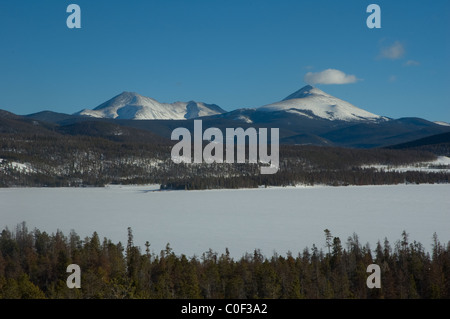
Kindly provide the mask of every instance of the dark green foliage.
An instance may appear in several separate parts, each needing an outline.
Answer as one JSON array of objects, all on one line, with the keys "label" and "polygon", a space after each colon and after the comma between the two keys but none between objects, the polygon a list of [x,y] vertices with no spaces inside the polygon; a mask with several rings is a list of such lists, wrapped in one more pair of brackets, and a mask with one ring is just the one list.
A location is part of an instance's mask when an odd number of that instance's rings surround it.
[{"label": "dark green foliage", "polygon": [[[30,232],[23,222],[14,233],[5,228],[0,235],[0,298],[14,299],[19,298],[107,298],[111,299],[136,298],[192,299],[197,298],[239,298],[284,298],[288,299],[313,298],[450,298],[450,242],[447,246],[441,245],[435,233],[432,251],[428,254],[420,243],[410,241],[406,232],[402,232],[402,238],[392,247],[386,238],[383,245],[379,242],[373,252],[368,245],[362,246],[356,234],[348,238],[345,249],[339,237],[332,237],[330,230],[325,231],[324,251],[313,244],[312,249],[305,248],[295,258],[290,251],[285,257],[275,254],[269,258],[262,255],[259,250],[246,254],[238,260],[231,258],[228,249],[221,255],[211,250],[207,251],[200,258],[175,255],[169,244],[158,254],[151,253],[148,244],[144,253],[134,245],[132,231],[128,228],[128,241],[126,247],[106,239],[101,241],[97,233],[82,240],[73,230],[68,237],[58,231],[51,235],[36,229]],[[66,285],[66,266],[76,262],[81,268],[81,289],[69,289]],[[366,287],[367,266],[374,263],[381,267],[381,289],[370,289]]]},{"label": "dark green foliage", "polygon": [[[25,186],[55,187],[68,186],[103,186],[107,184],[160,184],[162,189],[184,189],[251,188],[262,186],[287,186],[299,184],[315,185],[320,184],[339,186],[344,185],[369,185],[411,183],[449,183],[450,173],[434,173],[417,171],[395,172],[363,168],[363,165],[379,164],[384,165],[401,165],[433,160],[437,157],[431,152],[416,150],[370,149],[353,149],[333,147],[280,145],[280,170],[274,175],[261,175],[259,164],[174,164],[170,157],[171,145],[141,138],[121,140],[96,136],[62,134],[0,133],[0,183],[0,187]],[[14,162],[28,165],[32,170],[23,170],[15,166]]]}]

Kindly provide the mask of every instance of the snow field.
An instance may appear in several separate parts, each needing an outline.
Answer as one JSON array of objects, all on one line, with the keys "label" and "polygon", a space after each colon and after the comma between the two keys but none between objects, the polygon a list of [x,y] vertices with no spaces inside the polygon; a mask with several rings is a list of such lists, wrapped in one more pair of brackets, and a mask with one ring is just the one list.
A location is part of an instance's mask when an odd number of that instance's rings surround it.
[{"label": "snow field", "polygon": [[247,252],[251,254],[255,248],[270,258],[274,251],[283,255],[290,251],[295,255],[306,247],[311,248],[313,244],[325,250],[324,229],[329,229],[334,237],[340,237],[344,247],[348,237],[356,233],[362,245],[368,242],[371,249],[375,249],[378,239],[382,244],[386,236],[393,247],[404,229],[409,234],[410,242],[415,241],[422,243],[427,251],[431,251],[432,235],[437,232],[440,242],[446,244],[450,239],[450,185],[422,185],[323,187],[303,187],[197,191],[158,191],[159,185],[139,186],[110,186],[103,188],[28,188],[0,189],[0,226],[14,231],[17,224],[25,221],[30,231],[35,228],[52,234],[59,228],[67,237],[73,228],[82,239],[96,231],[102,240],[104,236],[116,243],[120,241],[126,246],[127,227],[131,227],[134,235],[134,244],[144,249],[145,241],[149,240],[152,252],[159,253],[169,242],[176,254],[194,255],[199,256],[210,248],[220,254],[228,248],[232,257],[239,258]]}]

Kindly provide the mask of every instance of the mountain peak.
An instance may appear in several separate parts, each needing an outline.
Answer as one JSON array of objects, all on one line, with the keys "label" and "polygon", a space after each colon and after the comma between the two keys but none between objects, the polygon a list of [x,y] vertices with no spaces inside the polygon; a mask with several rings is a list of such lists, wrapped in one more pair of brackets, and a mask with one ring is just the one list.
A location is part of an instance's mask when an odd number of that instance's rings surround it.
[{"label": "mountain peak", "polygon": [[293,93],[284,99],[282,100],[284,101],[292,99],[303,98],[313,95],[318,95],[329,96],[329,95],[321,90],[310,85],[306,85],[297,91]]},{"label": "mountain peak", "polygon": [[284,111],[288,112],[309,118],[319,118],[329,120],[352,121],[375,121],[382,120],[382,117],[359,108],[347,102],[330,95],[321,90],[310,85],[306,85],[279,102],[274,103],[258,108],[261,111]]},{"label": "mountain peak", "polygon": [[147,98],[142,95],[137,93],[138,92],[124,91],[123,92],[113,98],[113,99],[118,98],[130,98],[128,99],[137,98]]},{"label": "mountain peak", "polygon": [[149,119],[187,119],[224,113],[225,111],[217,106],[193,101],[187,102],[161,103],[149,97],[143,96],[135,92],[124,91],[93,109],[86,109],[74,114],[78,115],[99,118],[128,119],[142,120]]},{"label": "mountain peak", "polygon": [[127,91],[123,91],[122,93],[117,96],[141,96],[141,95],[135,92]]}]

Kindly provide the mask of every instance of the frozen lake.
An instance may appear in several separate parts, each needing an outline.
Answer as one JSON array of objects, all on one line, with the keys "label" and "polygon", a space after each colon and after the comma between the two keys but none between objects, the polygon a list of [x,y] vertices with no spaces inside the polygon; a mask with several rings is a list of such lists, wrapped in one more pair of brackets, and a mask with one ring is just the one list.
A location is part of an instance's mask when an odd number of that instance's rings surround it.
[{"label": "frozen lake", "polygon": [[210,248],[221,254],[228,247],[232,256],[238,258],[258,247],[268,257],[275,251],[284,256],[289,250],[295,255],[306,247],[311,248],[313,243],[319,248],[325,249],[324,229],[328,228],[334,236],[340,237],[344,245],[353,232],[357,233],[362,244],[368,242],[373,250],[377,241],[387,237],[392,245],[401,238],[402,231],[406,230],[411,241],[415,240],[422,243],[427,250],[431,250],[432,236],[435,231],[441,242],[446,244],[450,239],[450,185],[398,185],[389,186],[309,187],[196,191],[155,191],[158,186],[111,186],[103,188],[26,188],[0,189],[0,225],[2,229],[6,226],[13,230],[18,223],[25,221],[30,231],[35,228],[52,233],[59,229],[67,236],[72,228],[83,238],[97,231],[101,239],[106,237],[116,243],[120,241],[125,245],[127,240],[127,227],[132,227],[135,244],[145,250],[144,243],[148,240],[151,244],[151,250],[158,254],[169,242],[175,253],[199,256]]}]

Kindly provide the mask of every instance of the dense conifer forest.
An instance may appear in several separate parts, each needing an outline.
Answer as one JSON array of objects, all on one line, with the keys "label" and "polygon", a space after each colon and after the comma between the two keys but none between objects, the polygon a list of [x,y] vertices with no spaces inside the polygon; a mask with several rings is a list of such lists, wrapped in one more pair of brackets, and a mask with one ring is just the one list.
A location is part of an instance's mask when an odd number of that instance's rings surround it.
[{"label": "dense conifer forest", "polygon": [[171,161],[170,155],[172,144],[161,141],[148,141],[144,138],[124,138],[114,135],[109,138],[95,136],[81,135],[14,133],[1,133],[0,138],[0,187],[20,187],[103,186],[107,184],[161,184],[162,188],[177,189],[193,189],[257,187],[262,185],[275,186],[284,186],[301,184],[312,185],[368,185],[408,183],[449,183],[450,174],[446,172],[432,172],[416,171],[398,172],[374,169],[367,165],[410,165],[421,162],[431,161],[437,158],[436,152],[443,155],[448,155],[448,148],[440,148],[434,152],[420,149],[357,149],[303,145],[280,145],[280,167],[278,173],[271,175],[260,175],[259,164],[176,164]]},{"label": "dense conifer forest", "polygon": [[[410,239],[404,230],[398,241],[390,242],[387,238],[372,248],[360,242],[356,233],[345,239],[333,237],[331,231],[324,229],[324,241],[312,247],[299,247],[299,253],[289,252],[285,255],[265,256],[257,249],[237,259],[231,258],[228,250],[218,253],[210,250],[199,256],[176,255],[168,243],[165,249],[159,253],[152,252],[150,242],[143,248],[134,245],[132,230],[128,227],[128,240],[126,244],[112,242],[106,238],[102,239],[95,232],[91,237],[81,238],[73,231],[67,235],[59,231],[51,234],[35,229],[30,231],[24,222],[13,231],[3,228],[0,237],[0,298],[9,299],[24,298],[77,299],[94,298],[123,299],[143,298],[170,299],[192,298],[207,299],[237,298],[241,299],[278,298],[294,299],[353,298],[359,299],[374,298],[396,299],[401,298],[450,298],[450,242],[445,245],[439,242],[437,235],[433,234],[433,246],[429,249]],[[369,264],[378,264],[381,270],[381,288],[369,289],[365,283],[369,274],[365,271]],[[81,269],[81,288],[68,289],[66,282],[69,275],[65,268],[70,264],[78,264]]]}]

